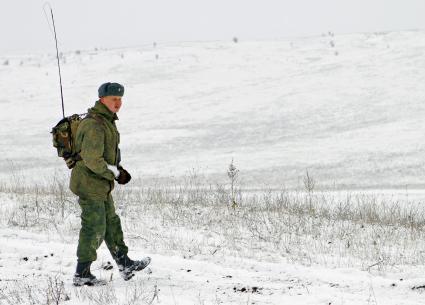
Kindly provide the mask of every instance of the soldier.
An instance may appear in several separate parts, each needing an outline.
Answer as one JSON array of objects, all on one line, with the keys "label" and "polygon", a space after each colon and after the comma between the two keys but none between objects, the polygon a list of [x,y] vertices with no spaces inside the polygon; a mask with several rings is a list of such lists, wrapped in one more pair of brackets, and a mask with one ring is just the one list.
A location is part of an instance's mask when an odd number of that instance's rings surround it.
[{"label": "soldier", "polygon": [[77,252],[78,262],[73,281],[75,286],[90,285],[105,285],[105,281],[97,279],[90,271],[90,264],[97,259],[96,251],[104,240],[122,275],[126,281],[134,275],[134,271],[143,270],[150,262],[150,258],[146,257],[138,261],[131,260],[127,255],[128,249],[124,241],[120,219],[116,212],[111,192],[114,187],[114,180],[121,184],[127,184],[131,178],[130,174],[120,165],[121,158],[118,146],[120,138],[115,122],[118,118],[116,114],[120,109],[124,92],[124,87],[117,83],[105,83],[98,88],[99,98],[94,107],[88,110],[88,115],[79,125],[76,135],[75,147],[80,156],[71,173],[70,190],[79,197],[79,204],[81,208],[81,227]]}]

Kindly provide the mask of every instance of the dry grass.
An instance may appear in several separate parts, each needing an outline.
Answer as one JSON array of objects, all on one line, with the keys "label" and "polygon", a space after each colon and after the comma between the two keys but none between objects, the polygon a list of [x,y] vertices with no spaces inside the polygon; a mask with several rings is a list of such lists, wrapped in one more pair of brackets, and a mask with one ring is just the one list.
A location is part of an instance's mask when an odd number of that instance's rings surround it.
[{"label": "dry grass", "polygon": [[[398,265],[423,263],[425,250],[424,240],[425,210],[420,203],[386,201],[375,195],[343,194],[315,192],[311,176],[306,177],[306,184],[309,188],[302,191],[267,191],[257,192],[243,191],[240,186],[208,185],[200,176],[192,175],[186,178],[183,184],[159,185],[153,188],[118,187],[114,194],[118,213],[122,216],[123,224],[129,242],[146,248],[153,252],[177,252],[189,257],[196,255],[234,255],[259,259],[283,257],[304,264],[320,264],[344,267],[355,266],[365,269],[371,266],[382,269]],[[58,232],[60,236],[76,235],[79,228],[79,208],[75,197],[66,189],[67,181],[55,179],[50,184],[21,187],[17,193],[13,186],[0,187],[3,196],[9,196],[11,203],[1,206],[2,225],[30,228],[37,231],[50,230]]]}]

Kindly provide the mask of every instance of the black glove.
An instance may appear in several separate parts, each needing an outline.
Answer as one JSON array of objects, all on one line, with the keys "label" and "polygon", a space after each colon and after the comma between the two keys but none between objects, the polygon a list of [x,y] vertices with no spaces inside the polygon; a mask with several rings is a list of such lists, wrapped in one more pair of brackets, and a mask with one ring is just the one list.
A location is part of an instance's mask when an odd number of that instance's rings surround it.
[{"label": "black glove", "polygon": [[119,166],[117,167],[119,171],[119,175],[116,179],[119,185],[120,184],[126,184],[131,180],[131,176],[123,167]]}]

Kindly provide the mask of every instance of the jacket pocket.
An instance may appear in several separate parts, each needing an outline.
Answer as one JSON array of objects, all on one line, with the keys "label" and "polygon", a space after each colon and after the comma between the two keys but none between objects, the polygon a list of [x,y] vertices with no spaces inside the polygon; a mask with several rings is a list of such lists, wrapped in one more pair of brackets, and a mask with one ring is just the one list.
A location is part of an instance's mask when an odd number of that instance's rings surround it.
[{"label": "jacket pocket", "polygon": [[108,195],[111,190],[111,185],[109,181],[103,178],[98,177],[97,175],[91,172],[88,168],[83,165],[78,164],[72,171],[71,175],[70,188],[73,193],[82,198],[95,199],[106,200]]}]

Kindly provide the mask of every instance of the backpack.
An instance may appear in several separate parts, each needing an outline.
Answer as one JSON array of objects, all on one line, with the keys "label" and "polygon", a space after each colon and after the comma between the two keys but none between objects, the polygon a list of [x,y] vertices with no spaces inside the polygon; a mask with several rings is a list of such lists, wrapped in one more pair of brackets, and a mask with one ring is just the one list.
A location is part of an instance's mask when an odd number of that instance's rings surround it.
[{"label": "backpack", "polygon": [[72,169],[75,165],[76,161],[82,160],[79,154],[75,150],[75,144],[77,129],[82,120],[87,117],[87,114],[74,114],[70,116],[65,117],[61,120],[53,127],[51,132],[53,139],[53,145],[56,149],[59,157],[64,158],[69,169]]},{"label": "backpack", "polygon": [[74,114],[70,116],[65,117],[61,120],[53,127],[51,132],[53,139],[53,145],[57,150],[58,156],[64,159],[69,169],[72,169],[75,165],[77,161],[81,161],[82,159],[78,152],[75,149],[76,136],[78,127],[82,120],[88,118],[92,118],[96,120],[99,124],[103,124],[102,119],[98,115],[91,113],[85,113],[83,114]]}]

